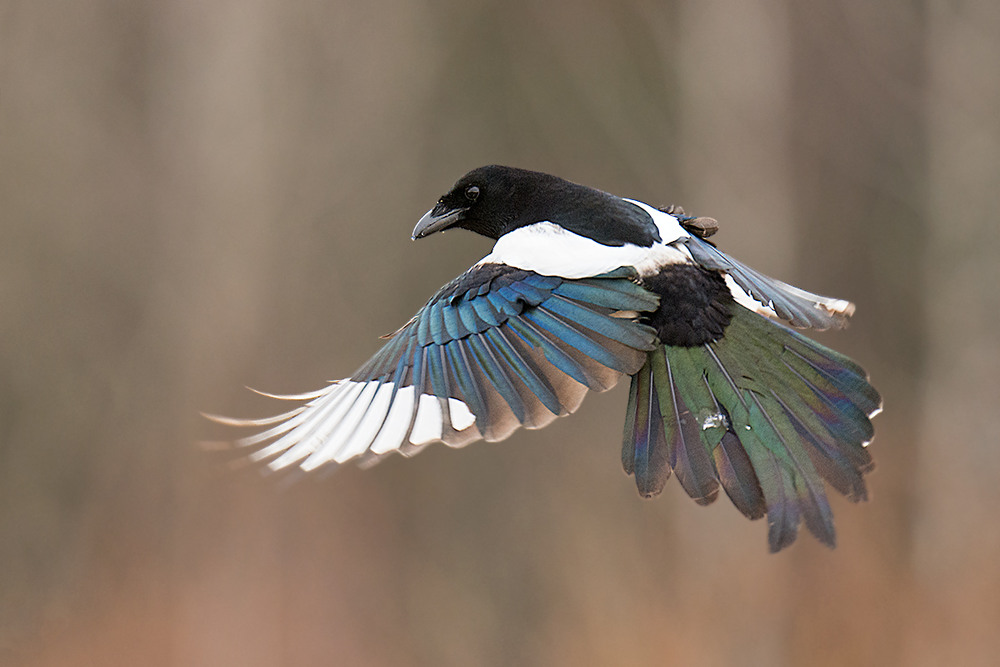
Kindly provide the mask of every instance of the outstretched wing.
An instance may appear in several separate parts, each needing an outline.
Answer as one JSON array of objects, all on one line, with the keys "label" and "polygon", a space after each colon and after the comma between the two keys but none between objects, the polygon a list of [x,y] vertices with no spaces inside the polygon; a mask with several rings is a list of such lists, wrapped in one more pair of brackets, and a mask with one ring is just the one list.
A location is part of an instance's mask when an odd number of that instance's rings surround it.
[{"label": "outstretched wing", "polygon": [[740,304],[766,316],[783,320],[795,327],[823,329],[844,327],[854,311],[854,305],[848,301],[814,294],[765,275],[728,256],[709,242],[693,236],[683,239],[694,261],[705,268],[723,272],[734,296]]},{"label": "outstretched wing", "polygon": [[637,285],[629,268],[591,278],[570,280],[496,264],[479,264],[440,290],[390,341],[352,376],[312,393],[278,398],[307,401],[294,410],[272,418],[247,420],[212,417],[226,424],[270,428],[237,441],[237,445],[257,448],[250,458],[267,461],[274,470],[297,464],[308,471],[326,463],[356,459],[368,464],[395,450],[408,455],[437,440],[458,447],[479,439],[494,441],[508,437],[517,427],[541,428],[557,417],[574,412],[588,389],[603,391],[613,386],[622,375],[636,373],[656,344],[655,330],[636,321],[638,312],[655,310],[659,298]]}]

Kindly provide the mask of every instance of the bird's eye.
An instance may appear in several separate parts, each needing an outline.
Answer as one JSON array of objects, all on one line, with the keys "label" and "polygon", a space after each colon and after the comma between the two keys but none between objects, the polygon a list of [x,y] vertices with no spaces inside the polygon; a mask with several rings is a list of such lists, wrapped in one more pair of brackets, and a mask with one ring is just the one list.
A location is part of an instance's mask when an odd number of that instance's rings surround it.
[{"label": "bird's eye", "polygon": [[466,198],[471,201],[475,201],[478,197],[480,193],[480,187],[472,185],[466,188],[465,193]]}]

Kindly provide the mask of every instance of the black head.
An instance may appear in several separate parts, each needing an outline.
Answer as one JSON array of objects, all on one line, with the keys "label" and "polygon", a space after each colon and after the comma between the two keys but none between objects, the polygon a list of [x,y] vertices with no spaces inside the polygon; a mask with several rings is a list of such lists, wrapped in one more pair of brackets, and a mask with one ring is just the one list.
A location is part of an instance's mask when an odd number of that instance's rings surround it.
[{"label": "black head", "polygon": [[413,239],[422,238],[435,232],[457,227],[466,229],[496,239],[506,232],[510,222],[518,218],[518,206],[528,192],[534,190],[531,184],[539,180],[556,179],[546,174],[496,165],[490,165],[473,170],[460,178],[449,192],[440,198],[434,208],[422,217],[413,232]]},{"label": "black head", "polygon": [[544,173],[497,165],[490,165],[470,171],[457,182],[418,223],[413,232],[414,240],[451,228],[464,228],[495,240],[517,228],[543,221],[549,221],[608,245],[620,245],[626,242],[647,246],[660,237],[651,218],[640,208],[618,197]]}]

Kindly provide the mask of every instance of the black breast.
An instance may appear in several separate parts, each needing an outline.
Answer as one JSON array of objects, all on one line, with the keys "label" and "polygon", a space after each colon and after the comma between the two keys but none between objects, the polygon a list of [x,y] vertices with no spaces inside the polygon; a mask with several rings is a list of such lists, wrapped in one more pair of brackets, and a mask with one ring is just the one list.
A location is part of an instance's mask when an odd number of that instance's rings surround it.
[{"label": "black breast", "polygon": [[731,319],[734,301],[722,275],[718,272],[687,264],[665,266],[659,274],[642,279],[644,287],[660,295],[660,305],[656,311],[646,316],[645,321],[657,330],[660,341],[666,345],[692,347],[715,341],[721,338]]}]

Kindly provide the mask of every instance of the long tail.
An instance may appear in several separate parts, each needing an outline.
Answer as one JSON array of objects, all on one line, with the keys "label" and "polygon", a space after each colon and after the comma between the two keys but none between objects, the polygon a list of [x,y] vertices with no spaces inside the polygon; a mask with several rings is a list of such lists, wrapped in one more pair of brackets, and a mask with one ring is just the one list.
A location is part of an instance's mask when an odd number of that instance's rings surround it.
[{"label": "long tail", "polygon": [[640,493],[648,497],[659,493],[673,471],[686,492],[700,504],[709,504],[717,497],[720,484],[740,512],[752,519],[768,516],[770,550],[774,553],[794,542],[801,520],[820,541],[832,547],[835,543],[835,531],[823,480],[854,502],[868,498],[863,475],[875,467],[866,446],[874,434],[870,419],[880,410],[881,397],[868,382],[866,372],[850,359],[778,323],[738,306],[722,340],[696,347],[661,347],[649,353],[646,364],[632,379],[622,455],[625,471],[634,477]]}]

